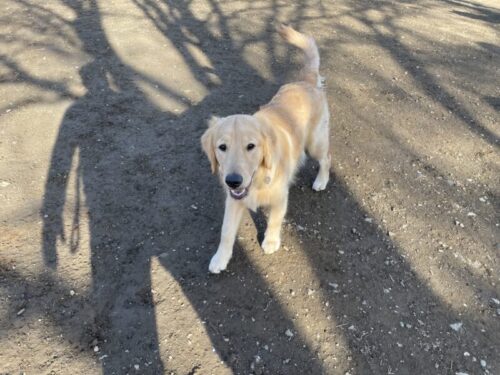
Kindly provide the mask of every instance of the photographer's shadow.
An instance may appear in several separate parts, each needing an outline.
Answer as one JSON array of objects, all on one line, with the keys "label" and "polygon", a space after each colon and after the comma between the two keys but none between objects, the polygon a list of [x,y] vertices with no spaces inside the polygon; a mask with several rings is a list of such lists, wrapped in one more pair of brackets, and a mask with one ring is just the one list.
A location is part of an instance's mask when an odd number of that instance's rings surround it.
[{"label": "photographer's shadow", "polygon": [[[87,208],[90,236],[92,285],[90,295],[94,316],[90,318],[90,329],[82,340],[97,342],[107,356],[103,363],[105,373],[119,373],[137,363],[148,364],[153,373],[162,373],[163,365],[158,352],[158,340],[151,293],[150,257],[144,254],[142,247],[147,231],[145,216],[152,209],[148,197],[157,182],[151,180],[154,146],[150,143],[152,130],[144,120],[150,113],[167,118],[156,109],[135,89],[124,81],[120,82],[105,62],[93,61],[82,68],[80,74],[87,93],[72,105],[64,116],[54,148],[44,198],[43,255],[46,265],[54,269],[58,266],[57,236],[64,238],[62,213],[66,198],[67,184],[72,165],[77,158],[77,205],[85,204]],[[78,231],[78,226],[74,226],[70,237],[72,250],[76,251],[79,245],[73,231]],[[84,193],[85,201],[78,196],[81,189]],[[111,76],[116,87],[111,87]],[[124,355],[131,360],[124,361]],[[78,208],[73,215],[78,215]]]}]

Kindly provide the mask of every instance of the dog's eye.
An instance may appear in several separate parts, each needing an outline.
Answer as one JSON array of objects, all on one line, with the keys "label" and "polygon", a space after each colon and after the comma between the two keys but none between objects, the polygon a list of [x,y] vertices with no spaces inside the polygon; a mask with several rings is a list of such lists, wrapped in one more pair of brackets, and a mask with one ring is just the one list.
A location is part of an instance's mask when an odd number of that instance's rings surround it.
[{"label": "dog's eye", "polygon": [[222,144],[218,146],[219,149],[224,152],[227,150],[227,146],[224,144]]},{"label": "dog's eye", "polygon": [[250,142],[247,146],[247,150],[249,151],[255,148],[255,144],[251,143]]}]

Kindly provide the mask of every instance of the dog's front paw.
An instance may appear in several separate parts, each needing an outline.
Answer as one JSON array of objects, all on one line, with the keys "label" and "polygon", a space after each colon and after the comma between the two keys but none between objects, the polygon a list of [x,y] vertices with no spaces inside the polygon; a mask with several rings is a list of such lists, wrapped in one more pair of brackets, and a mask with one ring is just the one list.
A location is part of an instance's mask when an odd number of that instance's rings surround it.
[{"label": "dog's front paw", "polygon": [[328,183],[328,178],[323,178],[319,176],[315,179],[315,180],[312,187],[314,191],[320,191],[325,190],[326,187]]},{"label": "dog's front paw", "polygon": [[280,248],[281,242],[279,237],[277,238],[270,238],[266,235],[262,244],[262,248],[265,254],[271,254],[275,252]]},{"label": "dog's front paw", "polygon": [[230,259],[231,258],[223,255],[218,251],[212,258],[209,265],[209,271],[212,273],[217,274],[225,270]]}]

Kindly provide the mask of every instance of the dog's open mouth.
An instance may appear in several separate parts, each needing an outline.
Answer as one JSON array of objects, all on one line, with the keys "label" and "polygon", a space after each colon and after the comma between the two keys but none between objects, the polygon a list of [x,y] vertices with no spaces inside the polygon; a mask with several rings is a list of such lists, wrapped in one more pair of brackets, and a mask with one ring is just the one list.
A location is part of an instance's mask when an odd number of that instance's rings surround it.
[{"label": "dog's open mouth", "polygon": [[229,190],[231,197],[238,200],[242,199],[248,195],[248,186],[247,188],[237,189],[229,189]]},{"label": "dog's open mouth", "polygon": [[244,188],[240,187],[233,189],[229,188],[229,192],[231,197],[237,200],[240,200],[244,198],[248,195],[250,187],[251,187],[255,173],[255,171],[253,172],[251,176],[249,184]]}]

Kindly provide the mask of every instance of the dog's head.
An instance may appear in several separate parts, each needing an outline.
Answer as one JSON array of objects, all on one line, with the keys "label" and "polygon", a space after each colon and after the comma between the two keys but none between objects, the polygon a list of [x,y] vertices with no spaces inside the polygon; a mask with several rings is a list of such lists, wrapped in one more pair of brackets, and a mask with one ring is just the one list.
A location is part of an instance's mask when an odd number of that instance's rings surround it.
[{"label": "dog's head", "polygon": [[252,180],[259,168],[271,169],[273,165],[273,147],[275,136],[272,130],[253,116],[247,115],[235,115],[224,118],[213,117],[209,122],[209,127],[202,136],[201,141],[203,149],[211,164],[212,173],[219,174],[224,183],[227,187],[232,198],[237,199],[242,199],[247,196],[252,184]]}]

